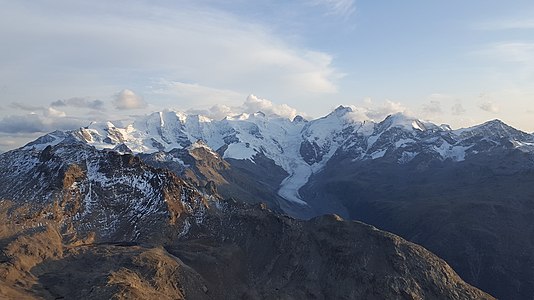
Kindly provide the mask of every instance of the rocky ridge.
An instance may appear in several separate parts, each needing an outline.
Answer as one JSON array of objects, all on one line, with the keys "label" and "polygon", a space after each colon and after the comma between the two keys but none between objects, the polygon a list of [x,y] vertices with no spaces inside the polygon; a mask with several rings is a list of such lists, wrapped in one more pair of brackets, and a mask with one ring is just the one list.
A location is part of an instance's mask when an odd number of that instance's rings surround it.
[{"label": "rocky ridge", "polygon": [[28,148],[11,151],[0,156],[1,199],[0,247],[0,289],[2,297],[41,299],[75,298],[94,299],[108,298],[129,299],[194,299],[277,298],[296,299],[304,297],[357,299],[363,297],[370,299],[492,299],[492,297],[463,282],[446,263],[421,247],[362,223],[342,220],[333,216],[301,221],[275,214],[264,206],[255,207],[230,201],[222,201],[199,190],[167,170],[151,167],[135,156],[97,149],[85,144],[68,141],[38,149]]}]

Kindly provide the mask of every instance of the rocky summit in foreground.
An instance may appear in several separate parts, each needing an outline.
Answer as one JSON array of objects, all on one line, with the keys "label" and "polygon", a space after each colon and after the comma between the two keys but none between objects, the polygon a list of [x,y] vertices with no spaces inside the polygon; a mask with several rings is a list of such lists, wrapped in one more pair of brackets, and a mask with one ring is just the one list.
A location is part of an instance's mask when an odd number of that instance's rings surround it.
[{"label": "rocky summit in foreground", "polygon": [[306,222],[278,215],[265,207],[220,200],[216,195],[210,195],[210,185],[201,190],[182,180],[170,171],[149,166],[135,156],[96,149],[83,143],[66,141],[41,149],[29,148],[10,151],[0,156],[0,249],[0,298],[16,299],[264,299],[493,299],[489,295],[467,284],[442,260],[423,248],[363,223],[342,220],[335,216],[316,217]]}]

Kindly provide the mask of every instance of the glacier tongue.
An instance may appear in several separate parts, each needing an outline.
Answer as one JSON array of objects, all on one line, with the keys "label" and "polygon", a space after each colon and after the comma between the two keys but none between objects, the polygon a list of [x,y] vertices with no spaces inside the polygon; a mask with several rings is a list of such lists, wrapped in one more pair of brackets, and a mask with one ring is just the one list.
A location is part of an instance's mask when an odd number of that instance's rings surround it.
[{"label": "glacier tongue", "polygon": [[303,161],[301,162],[297,162],[293,167],[292,173],[282,181],[278,193],[278,195],[287,200],[298,204],[307,205],[306,201],[303,201],[299,193],[299,189],[307,183],[309,178],[312,174],[312,168]]}]

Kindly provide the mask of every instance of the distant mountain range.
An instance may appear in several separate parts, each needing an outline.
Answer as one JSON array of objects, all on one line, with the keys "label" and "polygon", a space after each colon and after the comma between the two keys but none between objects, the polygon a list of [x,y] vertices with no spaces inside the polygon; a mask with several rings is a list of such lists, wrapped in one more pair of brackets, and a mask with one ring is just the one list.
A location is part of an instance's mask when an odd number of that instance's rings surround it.
[{"label": "distant mountain range", "polygon": [[[169,219],[182,224],[169,232],[179,231],[203,218],[207,207],[212,207],[208,196],[234,199],[239,202],[264,203],[273,211],[301,219],[310,219],[321,215],[334,213],[346,219],[360,220],[420,244],[443,258],[468,282],[502,299],[529,299],[534,293],[534,227],[531,223],[534,212],[534,135],[517,130],[497,120],[464,129],[452,130],[448,125],[438,125],[401,114],[390,115],[380,122],[362,120],[353,108],[340,106],[325,117],[309,121],[299,116],[291,120],[262,113],[236,115],[219,120],[172,111],[163,111],[139,118],[127,126],[117,126],[111,123],[94,123],[78,130],[52,132],[19,149],[0,155],[2,198],[42,204],[58,202],[78,235],[93,233],[107,241],[125,240],[137,242],[140,237],[150,236],[159,241],[172,233],[152,234],[153,228],[166,228]],[[179,186],[189,186],[188,197],[179,196],[170,182],[182,181]],[[181,217],[185,211],[196,217],[187,222]],[[182,199],[172,205],[171,197]]]},{"label": "distant mountain range", "polygon": [[[418,156],[429,155],[441,161],[464,161],[467,157],[489,152],[497,148],[511,148],[526,152],[534,152],[534,136],[515,129],[496,119],[470,128],[453,130],[447,125],[439,125],[409,117],[400,113],[388,116],[382,123],[358,119],[359,114],[350,107],[340,106],[323,118],[308,121],[299,116],[292,120],[275,116],[267,116],[261,112],[227,117],[219,121],[199,115],[191,115],[174,111],[157,112],[137,119],[131,124],[119,128],[110,122],[93,124],[70,132],[53,132],[30,143],[25,147],[40,149],[57,143],[68,137],[81,141],[100,149],[112,149],[122,153],[148,154],[167,153],[176,150],[204,147],[218,153],[223,159],[246,160],[253,162],[261,156],[270,160],[288,174],[278,189],[278,195],[291,204],[306,204],[297,191],[306,184],[310,176],[322,170],[334,155],[348,156],[354,161],[362,161],[394,156],[399,164],[406,164]],[[289,214],[303,216],[301,210]]]}]

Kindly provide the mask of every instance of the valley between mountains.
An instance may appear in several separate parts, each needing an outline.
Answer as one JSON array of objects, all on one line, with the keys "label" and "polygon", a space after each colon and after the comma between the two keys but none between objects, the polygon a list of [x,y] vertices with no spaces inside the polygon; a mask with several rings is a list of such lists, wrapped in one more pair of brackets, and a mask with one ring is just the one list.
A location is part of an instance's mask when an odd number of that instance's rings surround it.
[{"label": "valley between mountains", "polygon": [[495,120],[470,128],[453,130],[446,125],[438,125],[401,114],[391,115],[379,122],[361,119],[357,109],[341,106],[323,118],[308,121],[299,116],[291,120],[263,113],[243,114],[219,120],[167,110],[138,118],[129,124],[95,123],[77,130],[51,132],[21,148],[0,154],[0,207],[3,221],[0,225],[0,295],[7,298],[176,299],[494,299],[533,299],[534,281],[534,136]]}]

